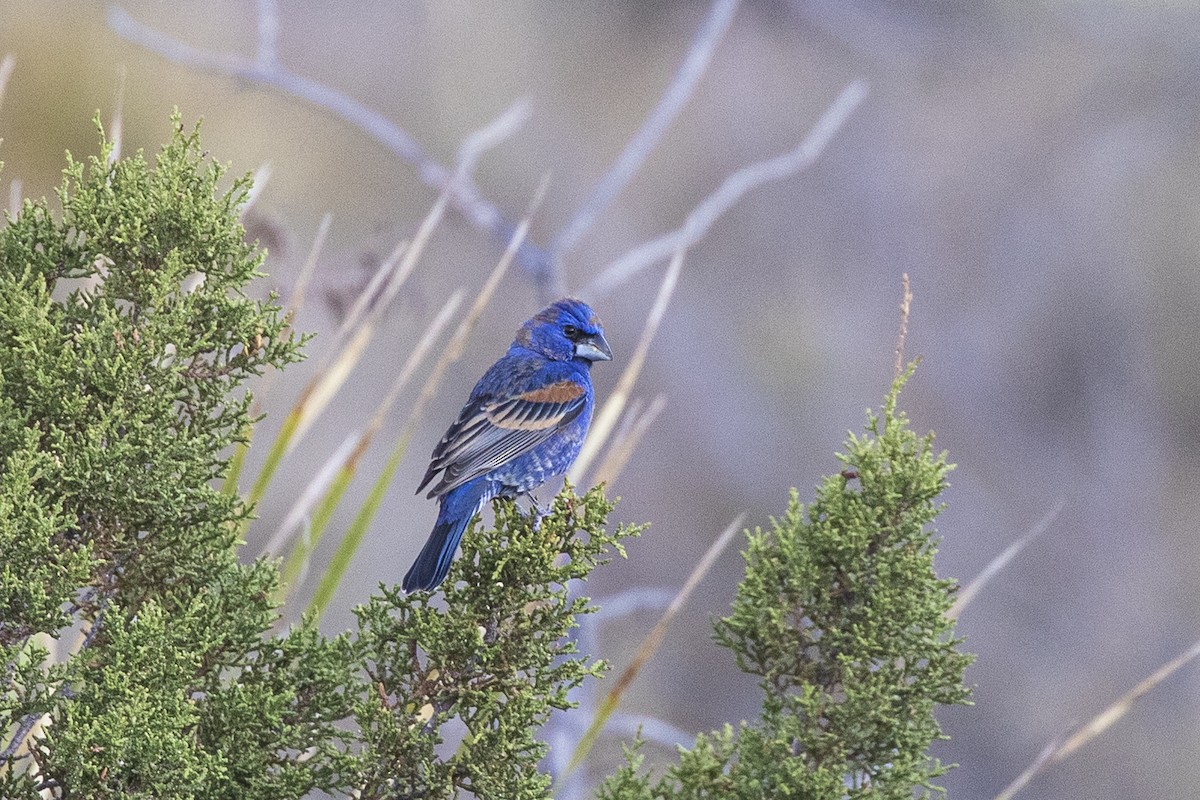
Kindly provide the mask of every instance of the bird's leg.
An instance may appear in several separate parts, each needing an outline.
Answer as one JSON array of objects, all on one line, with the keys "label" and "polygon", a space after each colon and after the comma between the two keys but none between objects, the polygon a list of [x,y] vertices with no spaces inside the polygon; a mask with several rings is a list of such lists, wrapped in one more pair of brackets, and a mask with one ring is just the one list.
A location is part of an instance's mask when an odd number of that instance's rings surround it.
[{"label": "bird's leg", "polygon": [[549,509],[543,509],[539,504],[531,491],[527,491],[523,494],[529,501],[531,505],[530,512],[533,517],[533,530],[539,530],[542,519],[549,515]]}]

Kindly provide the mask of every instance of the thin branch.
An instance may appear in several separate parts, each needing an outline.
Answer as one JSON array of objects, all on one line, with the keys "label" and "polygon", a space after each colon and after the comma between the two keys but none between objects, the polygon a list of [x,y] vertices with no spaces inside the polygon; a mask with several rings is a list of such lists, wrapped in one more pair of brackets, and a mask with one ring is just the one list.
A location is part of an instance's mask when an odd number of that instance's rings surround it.
[{"label": "thin branch", "polygon": [[[25,715],[15,731],[12,738],[0,754],[0,765],[8,764],[14,757],[38,722],[48,714],[33,712]],[[75,654],[81,653],[91,647],[102,623],[106,607],[102,604],[91,626],[83,638]],[[66,697],[71,690],[65,681],[54,693],[54,699]]]},{"label": "thin branch", "polygon": [[515,135],[530,117],[530,105],[527,99],[518,99],[504,113],[483,127],[472,132],[463,140],[458,152],[458,165],[453,177],[453,184],[466,183],[478,160],[482,154]]},{"label": "thin branch", "polygon": [[909,277],[907,273],[902,273],[902,280],[903,291],[900,306],[900,318],[899,329],[895,351],[894,372],[894,380],[898,380],[903,372],[904,349],[911,303],[913,298],[910,287]]},{"label": "thin branch", "polygon": [[[109,6],[107,20],[110,27],[118,36],[180,65],[266,85],[293,95],[332,112],[370,135],[401,158],[416,165],[423,181],[432,188],[441,190],[450,178],[450,171],[428,157],[414,139],[396,125],[347,95],[292,72],[281,65],[268,50],[260,50],[254,58],[210,52],[175,39],[134,19],[127,11],[119,6]],[[262,1],[260,8],[274,4]],[[472,218],[478,220],[477,214],[470,214]],[[260,38],[264,26],[260,24]]]},{"label": "thin branch", "polygon": [[668,257],[681,247],[691,246],[705,235],[714,222],[729,210],[748,192],[761,185],[793,176],[813,164],[866,96],[868,87],[864,81],[854,81],[842,91],[796,148],[773,158],[751,164],[728,176],[720,187],[694,208],[680,228],[636,247],[609,265],[579,293],[590,300],[605,295],[643,270]]},{"label": "thin branch", "polygon": [[[360,130],[415,167],[420,179],[428,186],[441,190],[447,183],[450,171],[430,157],[406,131],[349,95],[286,69],[278,60],[278,12],[276,0],[258,0],[258,44],[253,58],[204,50],[178,40],[140,22],[116,4],[107,8],[108,25],[118,36],[178,64],[271,87],[329,111]],[[695,209],[681,229],[642,245],[612,264],[581,293],[597,295],[609,291],[632,275],[703,237],[712,223],[755,186],[795,174],[812,163],[865,95],[865,84],[855,81],[843,92],[796,150],[747,167],[729,177],[715,193]],[[731,0],[716,0],[677,74],[654,110],[576,217],[556,241],[561,250],[569,249],[632,176],[694,88],[729,23],[737,4]],[[469,178],[454,182],[449,202],[475,225],[508,242],[515,227]],[[527,240],[516,254],[544,301],[553,297],[564,284],[559,273],[560,258]]]},{"label": "thin branch", "polygon": [[548,248],[554,257],[560,259],[572,248],[637,172],[679,112],[691,97],[700,79],[707,70],[715,50],[727,31],[738,5],[738,0],[715,0],[680,66],[654,108],[569,223],[556,236]]},{"label": "thin branch", "polygon": [[[123,7],[112,5],[107,10],[107,24],[119,36],[176,64],[274,88],[330,112],[374,139],[395,155],[414,166],[420,181],[440,192],[451,177],[451,171],[430,157],[408,133],[387,118],[345,93],[293,72],[279,62],[276,48],[278,31],[276,4],[273,0],[259,0],[258,49],[253,58],[204,50],[173,38],[135,19]],[[453,184],[449,202],[478,227],[507,242],[514,228],[494,203],[482,195],[478,187],[468,176]],[[518,256],[537,283],[548,280],[542,272],[552,269],[552,261],[541,247],[526,242]]]},{"label": "thin branch", "polygon": [[0,750],[0,764],[7,764],[17,752],[37,722],[45,714],[31,713],[24,717],[14,733],[12,739],[2,752]]}]

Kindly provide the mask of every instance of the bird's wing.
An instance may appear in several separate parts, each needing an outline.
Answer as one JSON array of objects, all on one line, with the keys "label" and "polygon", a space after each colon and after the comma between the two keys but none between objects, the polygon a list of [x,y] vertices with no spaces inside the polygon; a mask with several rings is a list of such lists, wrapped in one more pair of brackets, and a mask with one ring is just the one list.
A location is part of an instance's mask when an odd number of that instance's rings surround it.
[{"label": "bird's wing", "polygon": [[524,454],[575,419],[586,405],[586,387],[570,379],[505,397],[482,396],[475,398],[464,407],[457,421],[451,426],[434,451],[430,466],[417,492],[421,491],[440,470],[444,474],[427,496],[441,495]]}]

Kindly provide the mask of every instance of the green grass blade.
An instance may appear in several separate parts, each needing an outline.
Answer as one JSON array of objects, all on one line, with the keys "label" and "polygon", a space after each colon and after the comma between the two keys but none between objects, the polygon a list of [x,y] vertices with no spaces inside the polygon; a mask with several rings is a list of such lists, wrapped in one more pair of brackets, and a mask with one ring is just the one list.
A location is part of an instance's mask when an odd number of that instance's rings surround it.
[{"label": "green grass blade", "polygon": [[282,602],[284,594],[299,580],[319,542],[335,510],[357,472],[357,460],[351,460],[341,467],[313,514],[307,535],[299,537],[291,551],[282,571],[279,600]]},{"label": "green grass blade", "polygon": [[270,483],[283,457],[288,450],[293,437],[303,417],[303,401],[300,402],[288,414],[280,431],[272,445],[265,462],[251,490],[248,500],[249,505],[255,506],[262,497]]},{"label": "green grass blade", "polygon": [[319,620],[345,574],[391,483],[406,452],[410,440],[411,428],[406,428],[373,485],[369,494],[339,545],[317,588],[308,608],[309,613]]},{"label": "green grass blade", "polygon": [[242,432],[242,440],[237,443],[230,461],[222,487],[222,494],[234,496],[239,494],[239,484],[240,476],[243,470],[247,454],[252,440],[254,429],[254,425],[247,425]]}]

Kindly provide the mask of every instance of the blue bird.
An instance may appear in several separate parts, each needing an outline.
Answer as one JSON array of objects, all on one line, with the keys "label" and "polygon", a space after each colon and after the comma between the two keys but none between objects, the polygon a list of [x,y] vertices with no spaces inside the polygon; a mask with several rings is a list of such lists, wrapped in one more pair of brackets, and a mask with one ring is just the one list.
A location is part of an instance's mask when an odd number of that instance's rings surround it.
[{"label": "blue bird", "polygon": [[523,324],[510,348],[480,379],[458,417],[435,448],[418,493],[437,478],[426,497],[440,497],[440,508],[436,523],[424,547],[403,579],[404,591],[433,590],[443,582],[460,541],[470,521],[485,503],[496,497],[514,498],[532,491],[548,479],[565,474],[578,455],[590,423],[595,401],[589,372],[592,362],[613,359],[599,319],[590,307],[577,299],[556,301]]}]

